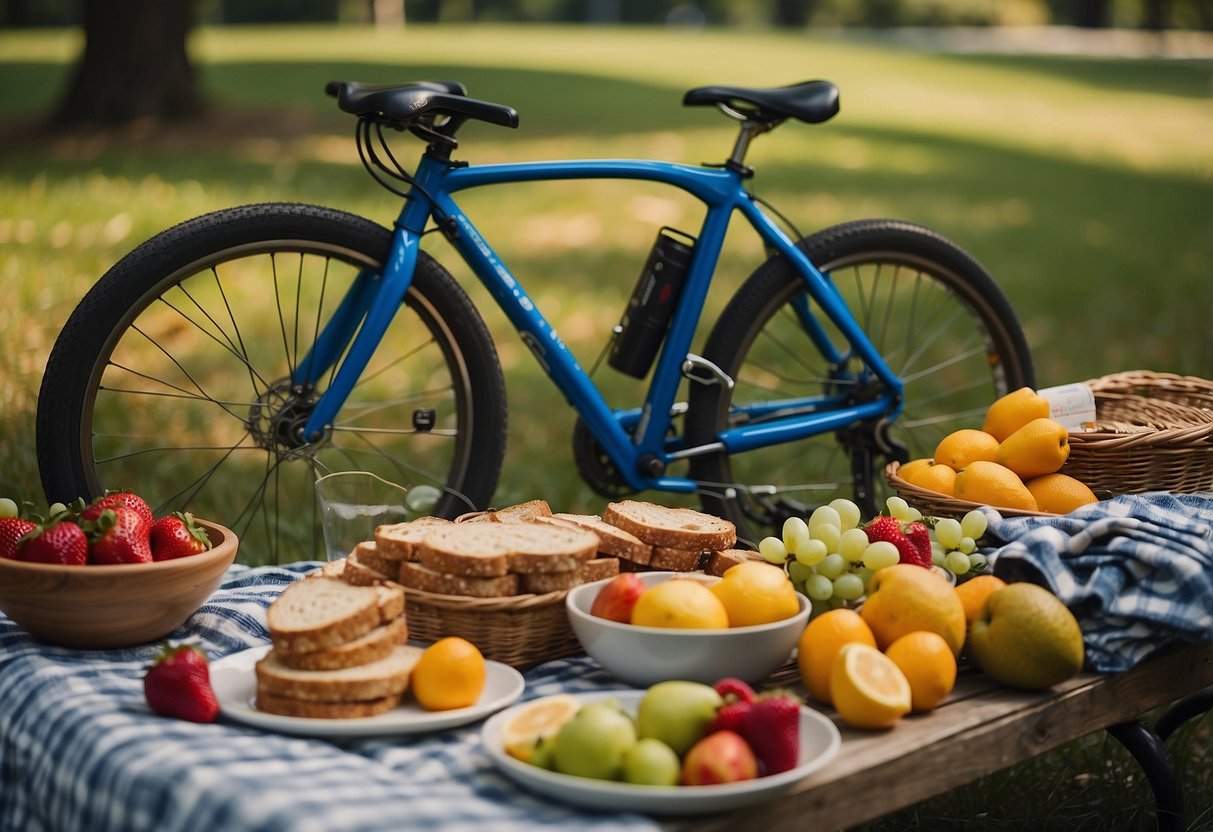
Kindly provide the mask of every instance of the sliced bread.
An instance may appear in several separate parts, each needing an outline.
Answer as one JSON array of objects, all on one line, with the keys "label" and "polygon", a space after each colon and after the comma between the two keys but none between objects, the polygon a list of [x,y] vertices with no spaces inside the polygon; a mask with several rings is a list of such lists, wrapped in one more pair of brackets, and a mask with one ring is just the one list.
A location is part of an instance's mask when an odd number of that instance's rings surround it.
[{"label": "sliced bread", "polygon": [[492,522],[509,523],[527,523],[539,517],[550,517],[553,513],[548,503],[541,499],[536,499],[488,512],[489,518]]},{"label": "sliced bread", "polygon": [[746,561],[754,561],[767,562],[759,552],[751,550],[737,549],[728,549],[709,553],[704,566],[705,573],[716,576],[722,576],[729,568]]},{"label": "sliced bread", "polygon": [[436,572],[467,577],[496,577],[511,573],[562,572],[575,571],[579,565],[593,558],[597,552],[599,540],[593,532],[538,523],[454,523],[450,527],[432,530],[424,536],[418,546],[418,563]]},{"label": "sliced bread", "polygon": [[406,587],[436,594],[486,598],[510,596],[520,593],[519,576],[513,573],[499,576],[472,577],[443,573],[431,569],[419,563],[406,562],[401,565],[400,581]]},{"label": "sliced bread", "polygon": [[390,654],[394,648],[407,640],[408,632],[406,619],[402,616],[396,616],[388,622],[353,640],[334,647],[316,651],[300,652],[272,649],[270,655],[284,666],[298,670],[331,670],[376,662]]},{"label": "sliced bread", "polygon": [[360,637],[376,627],[384,620],[381,607],[385,602],[378,587],[357,586],[341,579],[317,575],[299,580],[284,589],[267,610],[267,625],[275,647],[295,652],[305,652],[329,648]]},{"label": "sliced bread", "polygon": [[280,716],[315,719],[351,719],[372,717],[388,712],[399,705],[404,695],[400,693],[376,699],[344,702],[322,702],[281,696],[264,691],[258,690],[255,699],[255,705],[258,710]]},{"label": "sliced bread", "polygon": [[608,504],[602,515],[604,521],[629,532],[641,540],[653,546],[684,550],[717,551],[733,547],[736,542],[736,528],[731,522],[693,509],[677,507],[667,507],[637,500],[625,500]]},{"label": "sliced bread", "polygon": [[258,696],[262,693],[301,700],[325,702],[343,702],[373,700],[401,694],[407,689],[410,675],[423,650],[409,645],[397,645],[383,658],[370,663],[329,670],[303,670],[287,667],[272,651],[255,665]]},{"label": "sliced bread", "polygon": [[534,573],[520,576],[522,591],[537,594],[569,590],[578,585],[612,577],[620,573],[620,560],[614,557],[592,559],[587,561],[576,570],[571,572]]},{"label": "sliced bread", "polygon": [[415,551],[417,545],[426,532],[436,527],[452,525],[452,521],[440,517],[426,516],[410,521],[380,526],[375,529],[375,540],[379,553],[384,557],[397,561],[416,560]]},{"label": "sliced bread", "polygon": [[695,549],[684,549],[668,547],[654,546],[649,566],[652,570],[661,571],[668,571],[689,572],[698,569],[705,554],[705,550]]},{"label": "sliced bread", "polygon": [[558,513],[550,517],[539,517],[538,521],[587,530],[595,534],[599,537],[599,553],[631,561],[640,564],[647,564],[652,557],[652,546],[644,542],[629,532],[605,522],[599,516],[567,513]]}]

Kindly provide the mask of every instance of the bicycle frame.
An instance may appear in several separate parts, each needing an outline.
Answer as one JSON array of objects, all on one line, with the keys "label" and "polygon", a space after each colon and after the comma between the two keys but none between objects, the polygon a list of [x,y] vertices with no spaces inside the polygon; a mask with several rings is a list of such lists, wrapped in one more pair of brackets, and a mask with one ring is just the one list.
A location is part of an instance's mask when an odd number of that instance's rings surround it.
[{"label": "bicycle frame", "polygon": [[[312,441],[322,437],[366,366],[409,287],[424,230],[433,218],[509,319],[546,372],[569,401],[633,489],[693,493],[698,487],[692,479],[665,475],[667,465],[679,459],[722,450],[732,454],[828,432],[859,421],[895,416],[900,409],[902,382],[887,365],[832,284],[745,190],[741,173],[732,169],[640,160],[547,161],[469,166],[423,155],[414,176],[414,184],[396,222],[391,251],[382,274],[361,274],[319,336],[311,353],[299,362],[294,384],[312,386],[350,345],[328,388],[318,400],[304,430]],[[690,267],[641,408],[613,409],[508,268],[452,197],[458,190],[528,181],[627,179],[667,184],[696,197],[707,208]],[[835,395],[745,405],[746,423],[723,430],[712,444],[687,448],[670,431],[675,400],[724,239],[734,212],[741,213],[766,245],[785,256],[804,280],[807,294],[846,339],[850,352],[839,352],[806,302],[797,311],[810,343],[836,367],[843,368],[855,356],[881,381],[883,393],[869,401],[850,405]],[[729,378],[712,378],[708,383],[733,383]]]}]

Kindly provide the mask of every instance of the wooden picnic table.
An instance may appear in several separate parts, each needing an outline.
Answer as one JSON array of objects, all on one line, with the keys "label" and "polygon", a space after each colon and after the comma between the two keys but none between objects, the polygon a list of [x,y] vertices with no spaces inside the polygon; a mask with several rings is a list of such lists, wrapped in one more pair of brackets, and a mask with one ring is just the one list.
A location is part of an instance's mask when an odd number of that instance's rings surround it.
[{"label": "wooden picnic table", "polygon": [[[805,830],[842,829],[885,815],[1027,760],[1090,733],[1105,729],[1122,742],[1142,765],[1156,793],[1159,829],[1186,829],[1182,794],[1163,740],[1186,719],[1207,712],[1213,703],[1213,642],[1169,649],[1120,674],[1081,674],[1045,692],[1023,692],[1003,687],[971,669],[962,671],[953,694],[934,712],[904,717],[889,730],[873,732],[848,728],[835,716],[844,740],[838,756],[827,766],[757,812],[751,809],[721,815],[704,822],[670,824],[672,828],[736,830],[746,828]],[[1175,704],[1152,728],[1139,720],[1147,711]]]}]

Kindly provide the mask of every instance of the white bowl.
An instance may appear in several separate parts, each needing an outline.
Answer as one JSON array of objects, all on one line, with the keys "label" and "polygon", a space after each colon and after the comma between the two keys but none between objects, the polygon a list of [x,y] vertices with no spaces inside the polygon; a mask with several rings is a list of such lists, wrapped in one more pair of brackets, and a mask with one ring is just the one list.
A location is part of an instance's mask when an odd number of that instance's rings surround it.
[{"label": "white bowl", "polygon": [[[597,593],[613,578],[574,587],[565,598],[571,627],[585,652],[615,677],[636,687],[647,687],[662,681],[677,679],[711,684],[725,677],[737,677],[752,684],[761,682],[788,660],[806,625],[810,611],[808,599],[798,594],[800,608],[797,614],[787,619],[767,624],[714,630],[700,629],[673,629],[630,625],[591,615],[590,608]],[[646,572],[636,574],[649,586],[676,578],[692,577],[711,582],[720,579],[681,572]]]}]

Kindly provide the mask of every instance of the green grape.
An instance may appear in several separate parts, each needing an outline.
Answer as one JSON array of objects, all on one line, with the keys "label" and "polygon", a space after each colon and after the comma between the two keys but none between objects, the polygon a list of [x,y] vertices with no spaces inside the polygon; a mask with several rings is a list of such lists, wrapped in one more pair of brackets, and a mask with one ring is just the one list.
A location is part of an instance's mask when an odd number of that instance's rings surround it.
[{"label": "green grape", "polygon": [[820,525],[813,532],[813,538],[819,540],[825,544],[828,552],[833,553],[838,551],[841,535],[840,527],[829,525]]},{"label": "green grape", "polygon": [[[828,602],[810,598],[810,618],[814,618],[825,612],[829,611],[830,607]],[[808,595],[807,591],[803,591],[802,594]]]},{"label": "green grape", "polygon": [[957,575],[962,575],[968,572],[971,566],[968,554],[958,551],[951,551],[946,557],[943,567]]},{"label": "green grape", "polygon": [[803,564],[796,560],[790,560],[787,564],[787,570],[789,577],[793,582],[802,584],[808,580],[815,572],[814,567]]},{"label": "green grape", "polygon": [[861,579],[865,588],[870,584],[872,578],[875,573],[875,570],[866,566],[862,566],[852,573]]},{"label": "green grape", "polygon": [[845,498],[837,498],[828,503],[829,507],[834,508],[839,515],[840,519],[840,528],[844,531],[858,526],[861,518],[861,513],[859,507],[852,500]]},{"label": "green grape", "polygon": [[975,540],[980,539],[986,532],[988,525],[988,521],[983,513],[975,509],[966,513],[960,522],[965,536],[971,537]]},{"label": "green grape", "polygon": [[909,518],[908,522],[918,522],[923,521],[924,517],[921,511],[917,508],[913,506],[909,506]]},{"label": "green grape", "polygon": [[869,544],[866,532],[856,527],[842,532],[838,546],[838,552],[847,562],[854,563],[863,561],[865,551]]},{"label": "green grape", "polygon": [[5,519],[14,518],[18,516],[19,511],[17,503],[10,498],[0,498],[0,518]]},{"label": "green grape", "polygon": [[976,552],[969,555],[970,567],[971,571],[983,571],[988,565],[988,560],[986,556],[978,552]]},{"label": "green grape", "polygon": [[811,539],[796,550],[795,557],[796,561],[807,566],[816,566],[829,554],[829,550],[824,542],[816,539]]},{"label": "green grape", "polygon": [[818,529],[823,526],[830,526],[840,530],[841,524],[841,518],[838,511],[828,505],[824,505],[816,508],[811,514],[807,524],[811,535],[818,537]]},{"label": "green grape", "polygon": [[831,610],[832,609],[837,609],[845,607],[847,604],[847,600],[834,596],[827,602]]},{"label": "green grape", "polygon": [[886,506],[890,515],[899,520],[906,522],[910,522],[910,509],[909,505],[905,499],[896,495],[891,495],[886,500]]},{"label": "green grape", "polygon": [[782,529],[782,539],[788,551],[794,554],[801,545],[810,538],[808,527],[805,521],[799,517],[789,517],[784,523]]},{"label": "green grape", "polygon": [[959,521],[953,518],[941,518],[936,521],[934,529],[934,535],[940,546],[949,551],[957,548],[964,535]]},{"label": "green grape", "polygon": [[805,594],[815,601],[819,601],[823,602],[828,601],[833,597],[834,590],[833,583],[830,579],[820,574],[815,574],[805,582]]},{"label": "green grape", "polygon": [[957,549],[967,555],[975,552],[977,547],[974,538],[965,536],[957,547]]},{"label": "green grape", "polygon": [[771,536],[762,539],[759,544],[759,553],[769,562],[778,565],[785,563],[788,556],[788,551],[781,539]]},{"label": "green grape", "polygon": [[842,574],[846,568],[846,562],[840,554],[835,553],[830,554],[817,565],[817,572],[831,580]]},{"label": "green grape", "polygon": [[443,493],[437,488],[427,484],[420,484],[409,488],[405,498],[405,505],[411,511],[419,515],[431,515]]},{"label": "green grape", "polygon": [[887,541],[876,541],[866,547],[862,560],[865,566],[873,570],[877,570],[900,563],[900,555],[895,545]]},{"label": "green grape", "polygon": [[945,563],[946,553],[940,548],[933,545],[931,559],[934,566],[943,567]]},{"label": "green grape", "polygon": [[52,518],[67,511],[67,506],[61,502],[54,502],[48,508],[48,517]]},{"label": "green grape", "polygon": [[833,580],[833,591],[835,597],[845,600],[852,601],[862,597],[865,591],[865,586],[861,577],[855,574],[845,573]]}]

